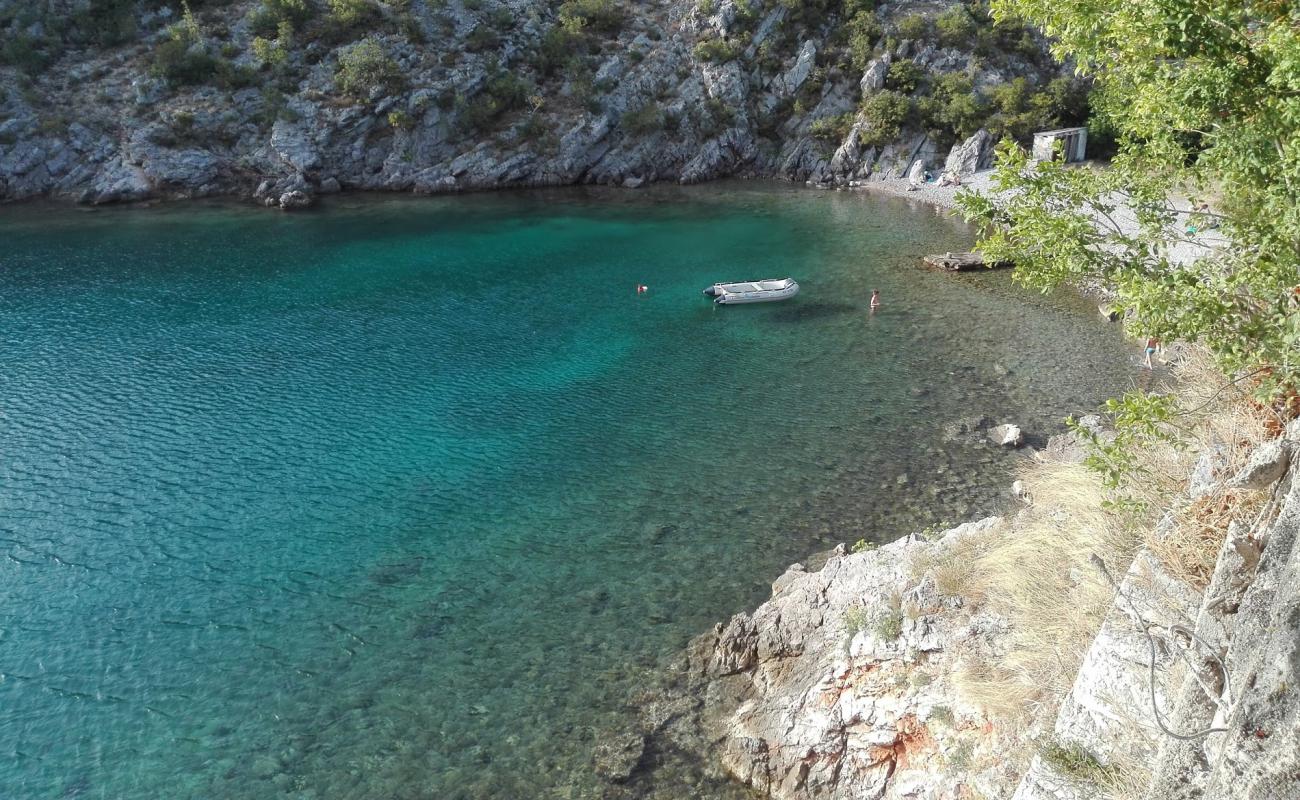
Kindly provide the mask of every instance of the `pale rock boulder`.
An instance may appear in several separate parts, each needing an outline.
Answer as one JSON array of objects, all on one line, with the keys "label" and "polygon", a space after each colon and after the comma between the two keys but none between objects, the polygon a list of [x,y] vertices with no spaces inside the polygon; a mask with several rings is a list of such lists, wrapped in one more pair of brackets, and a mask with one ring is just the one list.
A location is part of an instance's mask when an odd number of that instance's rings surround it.
[{"label": "pale rock boulder", "polygon": [[97,204],[105,203],[138,200],[149,196],[152,187],[144,173],[138,166],[128,163],[119,157],[104,165],[94,178],[91,187],[82,197],[87,201]]},{"label": "pale rock boulder", "polygon": [[[710,677],[703,715],[726,771],[762,794],[781,800],[830,800],[834,798],[874,798],[878,800],[954,800],[974,795],[1008,796],[1013,785],[1002,769],[972,765],[998,763],[999,735],[980,710],[964,701],[954,687],[954,670],[963,656],[992,653],[991,640],[1003,629],[996,620],[964,614],[962,598],[943,595],[928,574],[918,580],[913,574],[914,560],[937,556],[966,537],[989,536],[1002,522],[996,517],[956,527],[932,543],[912,535],[868,552],[848,554],[841,545],[815,573],[796,563],[774,583],[774,596],[751,614],[739,614],[693,645],[694,659]],[[969,755],[964,759],[950,757],[956,751]]]},{"label": "pale rock boulder", "polygon": [[803,44],[793,66],[785,73],[775,79],[773,88],[780,94],[791,95],[799,90],[810,75],[815,65],[817,50],[815,42],[807,39]]},{"label": "pale rock boulder", "polygon": [[311,196],[302,190],[292,190],[282,194],[278,200],[279,207],[283,210],[296,210],[306,208],[310,206],[312,202]]},{"label": "pale rock boulder", "polygon": [[865,70],[859,84],[861,95],[866,95],[882,89],[893,57],[890,53],[886,53],[871,61]]},{"label": "pale rock boulder", "polygon": [[1259,446],[1252,452],[1247,463],[1228,481],[1228,487],[1251,490],[1263,490],[1277,482],[1286,473],[1293,449],[1292,443],[1284,439],[1273,439]]},{"label": "pale rock boulder", "polygon": [[1024,442],[1024,435],[1022,430],[1016,424],[1003,424],[994,427],[988,431],[988,438],[995,444],[1006,447],[1020,447]]},{"label": "pale rock boulder", "polygon": [[759,24],[745,53],[746,60],[752,59],[760,47],[778,27],[784,20],[788,10],[783,4],[777,4],[764,18]]},{"label": "pale rock boulder", "polygon": [[968,176],[976,172],[989,168],[992,164],[995,141],[987,130],[982,128],[965,141],[953,147],[945,161],[944,172],[953,172],[961,176]]}]

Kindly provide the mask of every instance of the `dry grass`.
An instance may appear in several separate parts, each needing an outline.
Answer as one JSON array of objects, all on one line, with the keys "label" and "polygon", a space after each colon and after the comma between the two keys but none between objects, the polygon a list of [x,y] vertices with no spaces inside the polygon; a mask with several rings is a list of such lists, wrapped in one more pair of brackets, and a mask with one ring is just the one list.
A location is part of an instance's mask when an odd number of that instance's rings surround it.
[{"label": "dry grass", "polygon": [[971,660],[957,677],[962,693],[997,716],[1005,716],[1005,709],[1051,710],[1069,689],[1082,658],[1112,601],[1112,590],[1088,559],[1097,552],[1114,564],[1128,564],[1141,541],[1141,535],[1124,518],[1103,508],[1104,493],[1099,478],[1081,465],[1035,464],[1020,476],[1032,489],[1035,506],[986,538],[982,551],[953,559],[951,569],[961,568],[966,597],[977,598],[1010,623],[1009,650],[993,665]]},{"label": "dry grass", "polygon": [[1201,591],[1208,587],[1229,525],[1234,519],[1244,521],[1254,519],[1265,501],[1264,493],[1239,490],[1219,490],[1186,504],[1173,514],[1171,526],[1158,533],[1153,532],[1146,537],[1146,545],[1167,572]]},{"label": "dry grass", "polygon": [[[982,603],[1009,622],[1008,649],[991,664],[971,657],[956,678],[966,698],[983,706],[993,717],[1019,716],[1025,706],[1038,713],[1051,713],[1072,685],[1079,665],[1113,601],[1113,588],[1089,561],[1093,553],[1102,557],[1118,577],[1144,544],[1170,573],[1202,588],[1209,580],[1230,520],[1253,518],[1262,501],[1258,493],[1222,489],[1194,502],[1175,506],[1201,452],[1216,447],[1227,457],[1226,473],[1238,469],[1254,446],[1268,437],[1267,412],[1249,401],[1242,390],[1224,388],[1225,381],[1204,353],[1189,350],[1175,367],[1181,411],[1178,417],[1182,445],[1156,442],[1137,453],[1144,475],[1127,493],[1152,511],[1146,514],[1106,508],[1107,495],[1098,476],[1081,465],[1034,463],[1020,474],[1034,500],[1033,508],[976,542],[961,542],[948,553],[932,556],[926,566],[943,589],[957,591],[975,604]],[[1159,509],[1180,508],[1158,538],[1153,532]]]},{"label": "dry grass", "polygon": [[1144,543],[1169,573],[1202,591],[1208,584],[1231,520],[1249,523],[1265,501],[1261,493],[1229,489],[1216,485],[1210,493],[1191,501],[1174,504],[1169,499],[1182,490],[1199,454],[1217,449],[1224,461],[1222,479],[1229,476],[1245,464],[1253,448],[1277,434],[1278,422],[1275,414],[1248,398],[1245,387],[1227,386],[1205,353],[1193,350],[1176,365],[1175,373],[1179,383],[1180,404],[1185,410],[1180,422],[1189,446],[1177,456],[1164,455],[1166,462],[1160,462],[1174,484],[1173,491],[1163,490],[1157,508],[1174,506],[1169,523],[1149,532]]}]

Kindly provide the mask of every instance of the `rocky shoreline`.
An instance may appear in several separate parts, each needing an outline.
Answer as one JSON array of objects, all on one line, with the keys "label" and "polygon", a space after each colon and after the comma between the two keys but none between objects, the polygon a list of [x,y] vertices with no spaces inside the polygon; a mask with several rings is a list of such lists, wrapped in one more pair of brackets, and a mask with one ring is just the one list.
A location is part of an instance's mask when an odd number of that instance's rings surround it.
[{"label": "rocky shoreline", "polygon": [[[964,564],[989,558],[1045,521],[1066,531],[1055,547],[1069,547],[1067,509],[1037,502],[1034,485],[1018,484],[1009,514],[966,523],[936,536],[912,534],[878,548],[835,549],[822,564],[794,564],[772,584],[772,597],[751,613],[740,613],[694,640],[676,665],[668,684],[637,699],[644,725],[610,777],[613,798],[634,779],[646,750],[695,750],[760,796],[794,800],[818,798],[1080,800],[1093,797],[1283,800],[1300,788],[1300,759],[1293,745],[1300,731],[1300,640],[1295,633],[1300,597],[1300,423],[1251,448],[1226,440],[1201,453],[1185,489],[1133,557],[1090,542],[1091,576],[1069,574],[1065,584],[1097,583],[1106,599],[1063,697],[1043,697],[1027,709],[1005,707],[1005,698],[981,694],[979,669],[1002,669],[1013,653],[1016,621],[1002,614]],[[1161,542],[1174,536],[1188,510],[1208,504],[1225,510],[1215,521],[1223,537],[1207,581],[1172,572]],[[1083,458],[1079,439],[1073,433],[1053,438],[1028,475],[1048,481]]]}]

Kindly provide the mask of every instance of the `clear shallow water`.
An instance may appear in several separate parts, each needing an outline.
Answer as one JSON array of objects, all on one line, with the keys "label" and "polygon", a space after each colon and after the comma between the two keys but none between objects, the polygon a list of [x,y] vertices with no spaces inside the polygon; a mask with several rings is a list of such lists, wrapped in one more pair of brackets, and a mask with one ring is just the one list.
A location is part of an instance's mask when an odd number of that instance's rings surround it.
[{"label": "clear shallow water", "polygon": [[[556,192],[435,199],[346,201],[304,216],[205,206],[93,212],[24,208],[0,210],[0,795],[10,798],[510,798],[599,796],[589,757],[597,738],[628,723],[628,696],[662,660],[714,621],[761,600],[783,566],[840,541],[885,537],[997,510],[1013,456],[978,442],[944,441],[943,421],[985,412],[1043,434],[1125,386],[1132,376],[1131,351],[1083,300],[1017,292],[1004,274],[938,275],[915,267],[920,253],[963,248],[968,231],[922,207],[858,195],[739,185],[636,193]],[[711,280],[791,275],[804,291],[791,303],[716,309],[698,293]],[[695,769],[653,778],[666,796],[720,797],[731,792]],[[864,308],[871,288],[881,288],[886,308],[872,318]]]}]

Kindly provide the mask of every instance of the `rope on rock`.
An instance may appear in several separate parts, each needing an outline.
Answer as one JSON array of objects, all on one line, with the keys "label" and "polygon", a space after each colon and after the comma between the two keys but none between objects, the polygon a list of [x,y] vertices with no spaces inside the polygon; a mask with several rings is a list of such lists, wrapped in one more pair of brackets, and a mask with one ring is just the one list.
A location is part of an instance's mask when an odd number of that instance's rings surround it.
[{"label": "rope on rock", "polygon": [[[1147,638],[1150,652],[1149,675],[1149,692],[1153,718],[1160,729],[1170,737],[1186,741],[1199,739],[1214,733],[1229,732],[1228,728],[1211,727],[1191,733],[1180,733],[1170,729],[1162,717],[1157,700],[1156,688],[1157,654],[1156,636],[1152,631],[1165,631],[1169,635],[1161,637],[1169,649],[1177,653],[1180,659],[1187,663],[1195,680],[1208,699],[1226,716],[1232,704],[1232,693],[1228,670],[1212,646],[1190,628],[1182,624],[1162,625],[1144,618],[1133,601],[1111,574],[1104,560],[1094,553],[1089,558],[1127,606],[1128,615]],[[1194,645],[1200,645],[1209,661],[1216,666],[1222,678],[1224,690],[1221,696],[1207,685],[1196,666],[1187,655],[1194,650]],[[1229,701],[1225,704],[1223,700],[1224,695]]]}]

